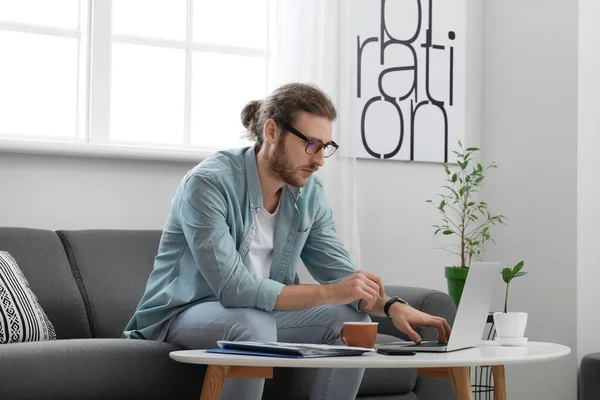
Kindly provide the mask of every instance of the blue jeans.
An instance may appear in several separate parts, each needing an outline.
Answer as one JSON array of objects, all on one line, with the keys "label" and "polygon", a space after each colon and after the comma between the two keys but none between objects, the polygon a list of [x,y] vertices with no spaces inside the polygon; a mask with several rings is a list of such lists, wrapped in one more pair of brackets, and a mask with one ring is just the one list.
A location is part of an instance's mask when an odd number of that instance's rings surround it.
[{"label": "blue jeans", "polygon": [[[216,340],[244,340],[298,342],[337,345],[342,344],[339,334],[344,322],[368,322],[371,318],[366,314],[357,312],[349,306],[339,306],[327,305],[305,310],[285,312],[281,311],[270,313],[255,309],[237,308],[224,308],[219,302],[206,302],[191,306],[176,317],[169,329],[165,341],[190,349],[217,348]],[[312,385],[310,400],[348,400],[356,397],[365,369],[320,369]],[[220,399],[238,400],[243,399],[261,399],[265,379],[227,379]]]}]

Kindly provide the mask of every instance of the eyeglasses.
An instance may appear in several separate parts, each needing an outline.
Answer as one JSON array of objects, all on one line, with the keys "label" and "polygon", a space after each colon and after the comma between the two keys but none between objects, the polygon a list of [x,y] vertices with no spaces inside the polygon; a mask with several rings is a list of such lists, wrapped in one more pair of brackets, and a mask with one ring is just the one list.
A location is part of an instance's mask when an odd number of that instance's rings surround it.
[{"label": "eyeglasses", "polygon": [[287,124],[280,121],[277,121],[285,130],[293,134],[303,140],[307,142],[305,150],[306,154],[315,155],[323,149],[323,154],[325,158],[329,158],[336,152],[339,147],[334,141],[326,144],[320,141],[310,139],[303,134],[299,131]]}]

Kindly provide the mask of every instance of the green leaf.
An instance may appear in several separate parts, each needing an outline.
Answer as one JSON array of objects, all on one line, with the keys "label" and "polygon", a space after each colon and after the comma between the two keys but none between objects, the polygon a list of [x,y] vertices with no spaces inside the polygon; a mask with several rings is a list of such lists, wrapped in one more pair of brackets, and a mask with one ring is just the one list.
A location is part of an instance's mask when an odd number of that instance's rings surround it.
[{"label": "green leaf", "polygon": [[465,150],[471,152],[478,151],[481,149],[475,147],[471,147],[469,148],[468,148]]},{"label": "green leaf", "polygon": [[463,146],[461,141],[458,141],[459,147],[461,147],[462,149]]},{"label": "green leaf", "polygon": [[505,268],[501,271],[502,277],[504,282],[508,284],[512,278],[512,270],[509,268]]},{"label": "green leaf", "polygon": [[458,194],[452,187],[445,185],[444,187],[451,191],[456,197],[459,197]]},{"label": "green leaf", "polygon": [[524,261],[521,261],[513,267],[512,272],[513,270],[513,275],[517,274],[523,267],[524,265]]},{"label": "green leaf", "polygon": [[445,235],[449,235],[454,234],[454,231],[450,230],[444,230],[442,233]]},{"label": "green leaf", "polygon": [[454,184],[456,182],[458,178],[458,174],[456,173],[455,172],[451,179],[451,180]]},{"label": "green leaf", "polygon": [[442,210],[443,210],[444,207],[446,203],[444,200],[442,200],[439,206],[439,209]]},{"label": "green leaf", "polygon": [[515,277],[519,277],[527,274],[527,272],[522,271],[520,272],[519,272],[513,276],[513,278]]}]

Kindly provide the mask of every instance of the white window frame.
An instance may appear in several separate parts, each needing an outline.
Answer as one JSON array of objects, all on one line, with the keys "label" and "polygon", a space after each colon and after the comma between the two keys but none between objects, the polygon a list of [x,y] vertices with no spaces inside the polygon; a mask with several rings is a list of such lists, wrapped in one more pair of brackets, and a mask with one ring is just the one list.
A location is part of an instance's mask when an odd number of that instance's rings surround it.
[{"label": "white window frame", "polygon": [[[193,0],[187,0],[186,40],[171,40],[112,34],[110,30],[112,14],[112,0],[80,0],[87,5],[82,7],[80,19],[88,24],[77,31],[55,28],[49,28],[17,23],[0,22],[0,29],[77,38],[81,35],[79,63],[83,63],[78,70],[85,75],[85,84],[80,86],[79,96],[86,96],[83,108],[78,114],[77,138],[54,139],[23,137],[0,136],[0,152],[84,156],[98,157],[193,162],[205,158],[216,150],[191,145],[191,99],[192,59],[194,51],[199,51],[266,58],[266,74],[268,79],[269,59],[268,33],[265,49],[255,49],[233,46],[193,42]],[[110,142],[111,55],[113,43],[128,44],[137,44],[186,50],[184,144],[178,145],[115,144]],[[267,0],[267,22],[270,29],[271,7],[271,1]]]}]

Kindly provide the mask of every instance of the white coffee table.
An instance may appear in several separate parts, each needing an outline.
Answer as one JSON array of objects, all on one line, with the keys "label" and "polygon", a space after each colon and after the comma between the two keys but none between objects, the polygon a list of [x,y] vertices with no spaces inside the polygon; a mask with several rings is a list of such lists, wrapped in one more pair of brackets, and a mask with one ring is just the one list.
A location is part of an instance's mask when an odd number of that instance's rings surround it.
[{"label": "white coffee table", "polygon": [[273,378],[273,367],[322,368],[418,368],[418,376],[450,379],[457,399],[462,400],[473,399],[468,366],[491,366],[494,379],[495,400],[506,400],[505,365],[546,361],[568,355],[571,351],[569,347],[558,344],[539,342],[528,342],[525,346],[519,347],[500,346],[495,341],[483,341],[479,347],[441,354],[427,353],[419,353],[413,356],[387,356],[374,353],[367,353],[361,356],[351,357],[335,357],[300,359],[233,355],[208,353],[203,350],[186,350],[170,352],[170,357],[178,362],[208,365],[200,400],[215,400],[219,399],[226,378]]}]

